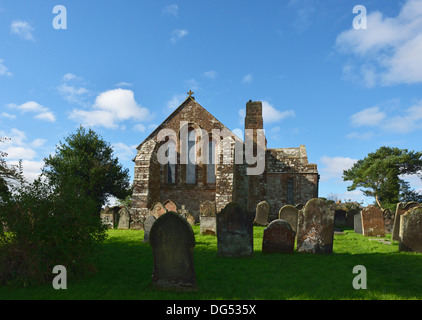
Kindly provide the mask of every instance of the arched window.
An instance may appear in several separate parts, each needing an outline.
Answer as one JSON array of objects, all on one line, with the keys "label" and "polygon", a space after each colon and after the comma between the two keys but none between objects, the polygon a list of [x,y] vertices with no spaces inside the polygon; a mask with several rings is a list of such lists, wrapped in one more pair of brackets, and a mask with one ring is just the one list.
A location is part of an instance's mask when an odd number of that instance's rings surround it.
[{"label": "arched window", "polygon": [[208,144],[208,155],[207,174],[207,183],[215,183],[216,181],[216,175],[215,177],[216,172],[215,168],[216,168],[215,146],[215,141],[211,140],[210,140]]},{"label": "arched window", "polygon": [[174,142],[170,142],[167,151],[168,163],[166,166],[166,183],[171,184],[175,184],[176,182],[176,161],[177,163],[176,154],[176,146]]},{"label": "arched window", "polygon": [[188,134],[188,162],[186,168],[186,183],[189,184],[195,184],[196,182],[196,161],[197,163],[196,154],[196,134],[195,130],[190,130]]}]

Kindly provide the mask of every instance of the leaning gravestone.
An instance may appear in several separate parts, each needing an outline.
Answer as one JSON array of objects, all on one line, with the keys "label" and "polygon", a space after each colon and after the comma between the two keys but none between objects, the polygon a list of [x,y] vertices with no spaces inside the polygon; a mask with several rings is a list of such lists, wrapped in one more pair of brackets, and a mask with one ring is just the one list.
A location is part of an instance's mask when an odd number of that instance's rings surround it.
[{"label": "leaning gravestone", "polygon": [[266,201],[262,201],[258,203],[256,207],[256,214],[255,218],[254,223],[265,226],[268,225],[268,218],[270,211],[270,206],[268,202]]},{"label": "leaning gravestone", "polygon": [[247,257],[253,255],[253,216],[249,213],[237,203],[228,203],[222,211],[217,214],[217,253],[219,257]]},{"label": "leaning gravestone", "polygon": [[151,210],[151,214],[157,218],[157,219],[162,215],[167,212],[166,208],[159,202],[155,203],[154,203]]},{"label": "leaning gravestone", "polygon": [[216,233],[216,206],[215,202],[207,200],[205,201],[200,203],[200,233],[202,234],[215,235]]},{"label": "leaning gravestone", "polygon": [[282,220],[284,220],[288,222],[295,233],[297,233],[298,222],[299,210],[295,207],[291,205],[285,205],[279,210],[279,214],[278,218]]},{"label": "leaning gravestone", "polygon": [[156,220],[156,218],[152,215],[148,215],[145,220],[143,224],[144,233],[144,237],[143,242],[149,242],[150,240],[150,233],[152,226]]},{"label": "leaning gravestone", "polygon": [[294,249],[295,239],[295,232],[287,221],[279,219],[272,221],[264,231],[263,235],[262,252],[265,253],[275,253],[277,252],[282,253],[293,253]]},{"label": "leaning gravestone", "polygon": [[178,209],[176,205],[173,201],[169,200],[166,200],[163,204],[164,208],[168,211],[178,212]]},{"label": "leaning gravestone", "polygon": [[359,234],[363,234],[362,225],[362,223],[361,212],[360,212],[354,215],[354,232]]},{"label": "leaning gravestone", "polygon": [[383,215],[381,209],[372,205],[370,205],[365,208],[363,208],[361,212],[362,226],[362,231],[364,236],[383,237],[385,236],[385,232],[384,221]]},{"label": "leaning gravestone", "polygon": [[415,207],[408,211],[400,217],[399,247],[399,251],[410,251],[415,252],[422,253],[422,207]]},{"label": "leaning gravestone", "polygon": [[130,228],[130,214],[129,210],[125,207],[123,207],[119,212],[119,216],[118,229],[121,230],[126,230]]},{"label": "leaning gravestone", "polygon": [[412,208],[419,206],[421,206],[422,205],[416,202],[409,202],[407,203],[398,203],[396,207],[396,211],[394,219],[392,231],[391,235],[391,239],[394,240],[399,241],[400,220],[400,216],[402,215]]},{"label": "leaning gravestone", "polygon": [[192,289],[196,287],[196,276],[194,268],[193,255],[193,251],[195,244],[194,232],[185,219],[175,212],[167,212],[158,218],[152,226],[150,234],[150,243],[152,247],[154,264],[152,276],[153,283],[157,288],[164,289]]},{"label": "leaning gravestone", "polygon": [[302,213],[302,220],[299,225],[297,240],[297,248],[298,252],[321,253],[332,253],[333,248],[334,228],[334,212],[329,204],[326,200],[319,198],[310,199],[305,206]]}]

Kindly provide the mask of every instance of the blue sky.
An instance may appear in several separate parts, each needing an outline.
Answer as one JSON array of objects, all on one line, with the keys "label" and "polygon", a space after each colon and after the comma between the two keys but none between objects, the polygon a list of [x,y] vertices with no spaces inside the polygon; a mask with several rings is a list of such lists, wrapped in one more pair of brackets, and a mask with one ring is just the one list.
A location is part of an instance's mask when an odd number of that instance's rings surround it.
[{"label": "blue sky", "polygon": [[[243,119],[246,102],[251,99],[263,101],[265,129],[269,148],[306,146],[310,162],[317,164],[321,175],[320,195],[367,202],[359,191],[347,192],[347,184],[341,180],[342,171],[383,145],[421,151],[422,107],[422,0],[390,1],[381,0],[367,1],[310,0],[270,1],[214,1],[72,0],[62,1],[0,0],[0,136],[12,137],[12,141],[1,145],[12,164],[22,158],[25,174],[32,180],[43,165],[43,158],[54,152],[56,144],[74,131],[80,123],[90,126],[115,147],[115,153],[133,177],[132,157],[136,154],[135,147],[185,99],[187,91],[192,90],[197,101],[229,128],[238,132],[243,129]],[[353,29],[353,21],[357,15],[352,12],[355,5],[363,5],[367,11],[367,29]],[[54,29],[53,24],[55,5],[65,5],[67,17],[67,29]],[[407,177],[414,188],[422,189],[421,180],[415,177]]]}]

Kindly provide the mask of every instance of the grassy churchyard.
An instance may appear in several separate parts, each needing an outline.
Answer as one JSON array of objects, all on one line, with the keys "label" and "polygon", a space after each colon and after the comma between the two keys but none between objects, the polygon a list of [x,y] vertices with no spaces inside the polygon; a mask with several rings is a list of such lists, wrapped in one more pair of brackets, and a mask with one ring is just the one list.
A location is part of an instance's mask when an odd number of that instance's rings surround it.
[{"label": "grassy churchyard", "polygon": [[[151,278],[153,263],[152,249],[148,243],[142,243],[143,231],[131,230],[109,230],[109,237],[104,243],[102,253],[98,256],[97,271],[94,275],[81,279],[67,279],[67,290],[55,290],[51,285],[23,288],[0,287],[0,299],[146,299],[150,300],[159,299],[191,300],[200,299],[264,299],[268,300],[293,299],[422,299],[422,254],[398,252],[398,243],[394,242],[390,245],[373,240],[346,228],[343,234],[335,234],[333,253],[317,255],[304,253],[282,254],[263,254],[261,250],[264,227],[254,226],[254,256],[250,258],[217,258],[217,241],[215,236],[201,235],[198,226],[194,226],[196,245],[194,251],[194,260],[198,287],[196,291],[188,292],[173,292],[159,291],[152,286]],[[365,266],[367,273],[367,289],[355,290],[352,285],[353,279],[361,273],[353,273],[353,268],[358,265]],[[390,240],[390,234],[387,235],[386,240]]]}]

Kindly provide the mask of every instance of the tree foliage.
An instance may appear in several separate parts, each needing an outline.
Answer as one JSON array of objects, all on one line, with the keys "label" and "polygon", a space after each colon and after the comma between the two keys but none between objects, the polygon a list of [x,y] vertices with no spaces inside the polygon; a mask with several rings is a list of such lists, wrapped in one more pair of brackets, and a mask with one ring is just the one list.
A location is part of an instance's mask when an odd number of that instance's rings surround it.
[{"label": "tree foliage", "polygon": [[361,190],[365,196],[374,197],[378,205],[382,208],[387,205],[398,203],[403,197],[403,192],[408,184],[399,176],[407,174],[416,174],[422,170],[422,152],[409,151],[406,149],[393,148],[384,146],[372,153],[370,153],[363,159],[358,161],[348,170],[344,170],[343,175],[343,181],[352,181],[352,185],[348,187],[348,191],[352,191],[358,188],[362,188]]},{"label": "tree foliage", "polygon": [[65,140],[65,143],[60,142],[56,149],[56,153],[44,159],[45,165],[43,172],[50,180],[57,184],[69,176],[77,180],[81,191],[87,196],[94,200],[99,208],[106,203],[108,196],[114,196],[119,199],[123,199],[131,193],[129,179],[128,169],[124,169],[119,162],[118,158],[113,156],[113,150],[109,143],[105,142],[98,134],[91,129],[86,130],[83,126],[80,126],[75,133],[70,134]]},{"label": "tree foliage", "polygon": [[[7,157],[7,153],[0,150],[0,199],[4,197],[4,195],[9,193],[9,189],[8,184],[15,182],[23,182],[24,180],[22,168],[22,164],[20,161],[18,165],[8,165],[5,159]],[[0,137],[0,143],[10,140],[10,138]]]}]

